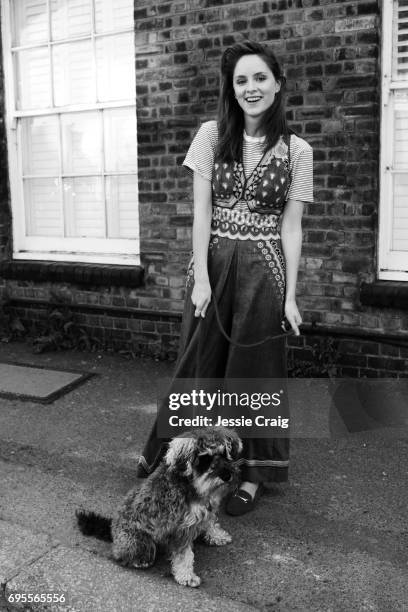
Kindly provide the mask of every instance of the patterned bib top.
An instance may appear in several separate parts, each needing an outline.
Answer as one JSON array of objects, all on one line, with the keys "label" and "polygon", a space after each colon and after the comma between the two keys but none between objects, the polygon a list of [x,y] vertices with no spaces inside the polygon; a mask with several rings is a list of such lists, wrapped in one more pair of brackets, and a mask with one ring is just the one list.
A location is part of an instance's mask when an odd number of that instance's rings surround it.
[{"label": "patterned bib top", "polygon": [[294,135],[287,139],[281,137],[273,148],[264,152],[264,138],[249,137],[244,131],[242,163],[235,161],[231,163],[216,161],[215,154],[218,138],[218,130],[216,121],[208,121],[202,125],[194,139],[183,163],[186,167],[211,181],[212,185],[212,201],[213,207],[211,229],[213,235],[243,240],[255,240],[261,238],[265,240],[278,238],[278,222],[287,199],[291,198],[309,202],[313,202],[312,169],[312,149],[304,140]]}]

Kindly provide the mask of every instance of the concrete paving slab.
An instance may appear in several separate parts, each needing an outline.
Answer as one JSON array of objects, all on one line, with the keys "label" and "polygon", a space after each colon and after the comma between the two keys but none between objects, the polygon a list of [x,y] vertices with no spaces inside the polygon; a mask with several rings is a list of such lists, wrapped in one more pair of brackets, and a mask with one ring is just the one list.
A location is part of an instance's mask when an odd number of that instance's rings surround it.
[{"label": "concrete paving slab", "polygon": [[24,399],[30,399],[34,401],[39,401],[43,403],[49,403],[78,384],[85,381],[91,375],[82,373],[65,371],[46,368],[39,368],[35,366],[0,362],[0,396]]},{"label": "concrete paving slab", "polygon": [[12,524],[11,522],[0,520],[0,584],[2,589],[6,582],[18,573],[23,567],[39,558],[56,545],[48,535],[44,534],[35,534],[19,525]]},{"label": "concrete paving slab", "polygon": [[[107,559],[98,558],[87,552],[60,547],[53,550],[22,572],[6,585],[6,598],[12,593],[52,593],[64,595],[65,602],[49,604],[35,603],[30,604],[30,610],[51,610],[55,612],[133,612],[137,611],[160,612],[171,612],[178,610],[197,612],[217,612],[222,609],[231,612],[253,612],[255,608],[242,603],[208,595],[199,589],[194,589],[177,585],[170,576],[160,580],[146,572],[122,568]],[[12,609],[25,610],[24,603],[16,603]]]}]

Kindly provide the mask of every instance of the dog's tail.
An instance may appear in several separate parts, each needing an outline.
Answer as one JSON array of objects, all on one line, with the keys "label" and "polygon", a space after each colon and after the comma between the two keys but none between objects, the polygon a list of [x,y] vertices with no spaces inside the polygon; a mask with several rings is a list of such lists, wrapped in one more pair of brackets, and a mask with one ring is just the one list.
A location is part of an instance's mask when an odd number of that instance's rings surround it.
[{"label": "dog's tail", "polygon": [[76,513],[77,523],[80,530],[85,536],[92,536],[105,541],[112,541],[111,526],[112,522],[112,518],[107,518],[93,512],[89,512],[82,510],[77,510]]}]

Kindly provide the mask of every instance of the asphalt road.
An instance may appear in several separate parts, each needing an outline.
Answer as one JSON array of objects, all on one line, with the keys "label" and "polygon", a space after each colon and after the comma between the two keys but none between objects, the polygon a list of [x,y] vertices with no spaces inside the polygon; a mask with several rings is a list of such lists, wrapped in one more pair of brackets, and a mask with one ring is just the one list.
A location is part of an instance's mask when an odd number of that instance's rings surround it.
[{"label": "asphalt road", "polygon": [[137,458],[154,416],[157,382],[171,375],[172,364],[147,360],[129,361],[116,354],[52,353],[34,356],[24,344],[0,345],[0,360],[96,372],[97,376],[49,405],[0,398],[0,580],[3,588],[0,609],[26,609],[22,603],[5,603],[12,592],[65,591],[68,604],[32,605],[28,609],[69,610],[107,612],[114,610],[237,610],[338,612],[362,611],[391,612],[408,610],[408,532],[407,521],[408,473],[408,428],[387,426],[351,433],[338,429],[338,436],[292,440],[290,484],[270,486],[254,513],[237,519],[222,514],[220,523],[232,533],[233,543],[223,548],[196,546],[196,571],[204,581],[198,590],[177,586],[169,575],[168,563],[164,557],[148,572],[124,570],[109,559],[109,544],[83,537],[75,527],[74,512],[80,505],[109,515],[128,488],[134,484]]}]

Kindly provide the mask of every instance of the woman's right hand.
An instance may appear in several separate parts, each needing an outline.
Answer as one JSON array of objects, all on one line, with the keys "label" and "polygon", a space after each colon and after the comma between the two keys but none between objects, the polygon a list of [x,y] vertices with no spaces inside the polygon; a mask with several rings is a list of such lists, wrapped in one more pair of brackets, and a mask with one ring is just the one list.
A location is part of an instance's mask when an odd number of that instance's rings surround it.
[{"label": "woman's right hand", "polygon": [[208,280],[195,280],[194,286],[191,297],[192,302],[196,309],[194,314],[196,318],[200,316],[204,318],[206,313],[207,308],[211,300],[211,288],[210,284]]}]

